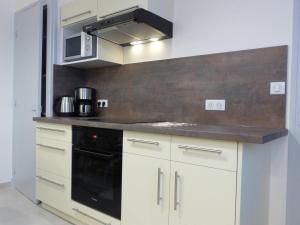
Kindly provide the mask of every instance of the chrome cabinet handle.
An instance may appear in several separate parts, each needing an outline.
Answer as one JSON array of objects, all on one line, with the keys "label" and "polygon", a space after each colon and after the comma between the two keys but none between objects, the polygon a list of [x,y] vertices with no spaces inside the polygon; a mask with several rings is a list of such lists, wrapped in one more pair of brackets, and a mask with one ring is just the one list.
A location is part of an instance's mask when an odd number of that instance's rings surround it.
[{"label": "chrome cabinet handle", "polygon": [[159,142],[148,141],[135,139],[126,139],[130,142],[137,143],[147,144],[159,146]]},{"label": "chrome cabinet handle", "polygon": [[222,154],[222,151],[221,150],[211,149],[205,148],[195,147],[187,146],[179,145],[178,148],[183,149],[186,151],[199,151],[211,153],[218,154]]},{"label": "chrome cabinet handle", "polygon": [[122,13],[126,13],[124,12],[129,11],[139,8],[138,4],[137,6],[136,4],[135,6],[122,10],[112,13],[108,14],[104,16],[98,18],[104,19],[108,17],[110,17],[114,15],[116,15]]},{"label": "chrome cabinet handle", "polygon": [[42,180],[55,185],[60,187],[63,188],[66,186],[63,184],[58,183],[53,181],[40,176],[37,176],[38,179]]},{"label": "chrome cabinet handle", "polygon": [[163,199],[161,192],[162,190],[161,191],[162,187],[161,189],[162,183],[161,178],[162,178],[164,174],[161,169],[160,167],[158,170],[158,180],[157,195],[157,203],[158,207],[160,205],[160,201],[164,200]]},{"label": "chrome cabinet handle", "polygon": [[37,144],[37,146],[41,147],[55,150],[60,151],[65,151],[65,149],[54,147],[49,146],[40,144]]},{"label": "chrome cabinet handle", "polygon": [[37,129],[46,131],[50,131],[64,133],[66,132],[64,130],[54,129],[49,128],[37,127]]},{"label": "chrome cabinet handle", "polygon": [[87,214],[79,210],[80,209],[73,208],[72,210],[76,212],[92,219],[104,225],[111,225],[111,223],[106,223],[102,221]]},{"label": "chrome cabinet handle", "polygon": [[92,12],[93,11],[89,10],[84,12],[83,13],[77,14],[73,16],[63,19],[63,22],[66,22],[73,19],[87,14],[91,14]]},{"label": "chrome cabinet handle", "polygon": [[179,181],[180,177],[177,171],[175,173],[175,184],[174,199],[174,210],[177,211],[178,207],[179,205],[180,207],[180,203],[178,195],[179,195],[179,187],[178,189]]}]

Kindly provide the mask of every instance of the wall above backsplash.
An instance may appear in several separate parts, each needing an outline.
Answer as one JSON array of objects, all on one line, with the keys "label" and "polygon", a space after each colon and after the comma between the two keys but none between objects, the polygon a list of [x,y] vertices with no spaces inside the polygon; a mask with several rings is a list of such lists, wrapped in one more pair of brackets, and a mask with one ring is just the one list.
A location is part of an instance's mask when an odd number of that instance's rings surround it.
[{"label": "wall above backsplash", "polygon": [[[286,83],[287,75],[287,46],[276,47],[208,55],[131,64],[122,66],[97,69],[79,70],[55,65],[54,90],[54,97],[64,94],[71,94],[73,88],[80,86],[89,86],[97,89],[98,98],[109,99],[109,108],[99,111],[98,116],[105,118],[130,118],[146,120],[172,121],[219,125],[248,126],[279,128],[285,127],[286,95],[270,95],[270,82],[282,81]],[[205,111],[205,99],[226,99],[226,111]]]}]

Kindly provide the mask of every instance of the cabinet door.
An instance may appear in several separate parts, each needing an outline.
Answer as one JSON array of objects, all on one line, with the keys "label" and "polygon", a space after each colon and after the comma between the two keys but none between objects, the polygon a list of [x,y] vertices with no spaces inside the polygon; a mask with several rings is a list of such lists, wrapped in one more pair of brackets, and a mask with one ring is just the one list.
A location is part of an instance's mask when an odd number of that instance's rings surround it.
[{"label": "cabinet door", "polygon": [[98,6],[98,0],[74,0],[69,3],[61,7],[61,26],[65,26],[85,20],[97,16]]},{"label": "cabinet door", "polygon": [[146,0],[125,0],[127,1],[121,0],[98,0],[99,9],[98,16],[100,19],[111,14],[119,12],[137,6],[142,8],[146,8],[147,6],[146,2],[148,1]]},{"label": "cabinet door", "polygon": [[187,164],[171,162],[171,189],[170,212],[170,224],[175,225],[234,225],[235,223],[236,184],[236,173],[234,172]]},{"label": "cabinet door", "polygon": [[170,169],[170,161],[124,153],[123,158],[123,171],[122,204],[122,225],[168,225],[169,211],[169,191]]}]

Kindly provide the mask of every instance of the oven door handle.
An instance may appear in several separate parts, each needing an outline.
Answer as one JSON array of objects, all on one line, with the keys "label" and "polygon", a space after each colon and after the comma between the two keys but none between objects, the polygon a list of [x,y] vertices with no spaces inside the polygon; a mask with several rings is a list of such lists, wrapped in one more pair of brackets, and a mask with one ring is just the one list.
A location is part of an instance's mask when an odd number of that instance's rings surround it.
[{"label": "oven door handle", "polygon": [[113,158],[114,156],[115,155],[111,154],[97,153],[88,151],[76,148],[74,148],[75,153],[76,152],[83,153],[89,155],[102,157],[109,158]]}]

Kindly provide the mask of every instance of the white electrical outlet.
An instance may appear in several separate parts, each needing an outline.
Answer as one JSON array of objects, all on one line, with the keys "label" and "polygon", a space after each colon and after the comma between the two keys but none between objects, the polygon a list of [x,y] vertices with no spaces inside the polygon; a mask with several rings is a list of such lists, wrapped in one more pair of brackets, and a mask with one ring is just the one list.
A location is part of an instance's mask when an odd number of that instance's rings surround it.
[{"label": "white electrical outlet", "polygon": [[108,100],[106,99],[101,99],[97,101],[97,108],[108,108]]},{"label": "white electrical outlet", "polygon": [[210,111],[225,111],[226,109],[226,101],[224,100],[206,100],[205,105],[205,110]]},{"label": "white electrical outlet", "polygon": [[270,87],[270,94],[273,95],[284,95],[285,93],[285,91],[286,87],[285,82],[271,82]]}]

